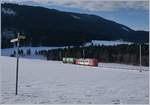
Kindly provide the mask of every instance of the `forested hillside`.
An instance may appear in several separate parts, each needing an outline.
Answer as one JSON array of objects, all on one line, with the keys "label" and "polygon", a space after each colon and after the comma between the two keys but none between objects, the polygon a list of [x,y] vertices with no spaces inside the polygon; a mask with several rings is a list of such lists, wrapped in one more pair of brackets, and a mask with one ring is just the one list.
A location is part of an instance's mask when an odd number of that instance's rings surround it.
[{"label": "forested hillside", "polygon": [[87,14],[83,14],[67,12],[60,11],[53,9],[49,9],[41,7],[37,7],[22,5],[12,4],[6,3],[1,5],[2,9],[2,19],[2,48],[11,47],[10,43],[10,39],[16,37],[17,33],[17,32],[21,32],[27,37],[25,43],[25,45],[39,46],[64,46],[77,45],[81,45],[85,42],[88,42],[92,40],[121,40],[133,42],[148,42],[149,39],[148,32],[144,31],[136,31],[124,25],[103,18],[99,16]]}]

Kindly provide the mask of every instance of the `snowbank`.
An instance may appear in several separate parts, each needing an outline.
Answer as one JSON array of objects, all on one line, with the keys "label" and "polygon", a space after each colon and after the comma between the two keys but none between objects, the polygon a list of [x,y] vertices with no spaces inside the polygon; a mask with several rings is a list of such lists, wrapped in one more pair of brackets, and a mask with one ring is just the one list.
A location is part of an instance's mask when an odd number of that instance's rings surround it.
[{"label": "snowbank", "polygon": [[93,104],[116,104],[120,103],[127,104],[148,104],[149,100],[149,72],[147,71],[139,72],[136,70],[122,70],[114,68],[93,67],[76,65],[66,64],[61,63],[63,62],[38,60],[20,59],[19,74],[19,95],[15,97],[15,69],[16,59],[8,57],[0,57],[0,61],[2,65],[2,95],[0,99],[2,99],[1,103],[4,104],[61,104],[65,103],[74,104],[88,104],[92,103]]}]

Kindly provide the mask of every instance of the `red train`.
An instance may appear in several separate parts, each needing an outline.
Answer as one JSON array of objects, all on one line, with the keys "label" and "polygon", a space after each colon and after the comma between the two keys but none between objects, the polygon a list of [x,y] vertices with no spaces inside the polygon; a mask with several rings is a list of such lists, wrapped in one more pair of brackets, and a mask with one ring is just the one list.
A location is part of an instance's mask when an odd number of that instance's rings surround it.
[{"label": "red train", "polygon": [[63,63],[69,63],[81,65],[90,66],[98,66],[98,63],[97,59],[89,59],[91,58],[87,59],[82,59],[68,58],[63,58]]},{"label": "red train", "polygon": [[97,59],[76,59],[76,60],[75,64],[89,66],[98,66],[98,64]]}]

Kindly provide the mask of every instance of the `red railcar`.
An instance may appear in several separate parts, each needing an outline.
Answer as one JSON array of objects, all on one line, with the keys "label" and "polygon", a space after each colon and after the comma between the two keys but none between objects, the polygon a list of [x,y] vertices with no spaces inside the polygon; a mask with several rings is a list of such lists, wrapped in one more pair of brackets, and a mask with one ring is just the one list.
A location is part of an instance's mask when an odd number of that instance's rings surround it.
[{"label": "red railcar", "polygon": [[98,66],[98,63],[97,59],[76,59],[76,60],[75,64],[89,66]]}]

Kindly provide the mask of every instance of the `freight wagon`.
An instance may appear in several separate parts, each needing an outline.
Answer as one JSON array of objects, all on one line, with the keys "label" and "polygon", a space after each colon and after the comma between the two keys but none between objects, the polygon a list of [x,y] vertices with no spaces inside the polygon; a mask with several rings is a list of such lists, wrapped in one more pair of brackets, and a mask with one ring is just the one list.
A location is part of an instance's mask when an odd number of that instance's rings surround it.
[{"label": "freight wagon", "polygon": [[63,59],[63,63],[66,63],[75,64],[75,60],[77,59],[73,58],[64,57]]}]

